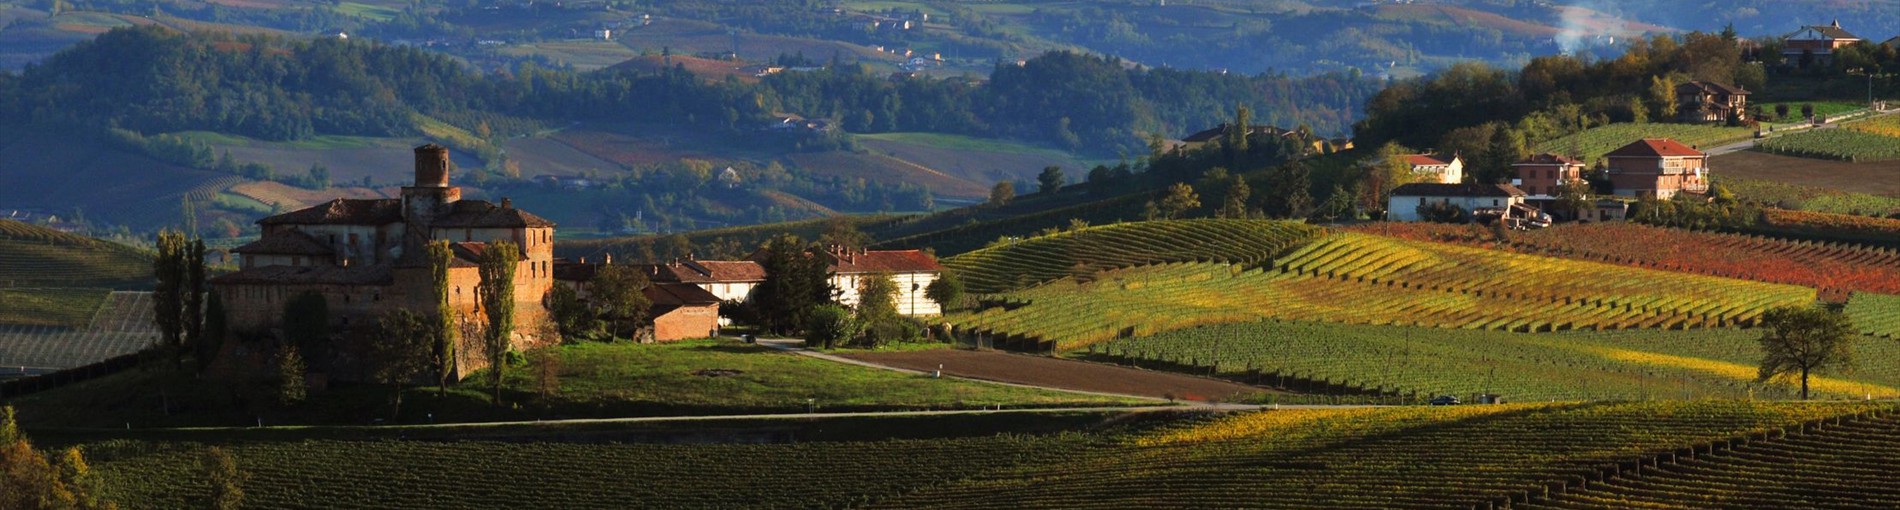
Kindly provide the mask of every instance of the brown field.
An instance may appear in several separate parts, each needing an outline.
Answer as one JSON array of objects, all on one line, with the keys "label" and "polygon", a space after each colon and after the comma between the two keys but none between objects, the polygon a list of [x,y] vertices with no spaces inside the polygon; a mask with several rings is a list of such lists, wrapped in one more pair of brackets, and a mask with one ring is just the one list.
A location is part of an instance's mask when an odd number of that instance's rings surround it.
[{"label": "brown field", "polygon": [[1086,391],[1163,398],[1179,398],[1191,400],[1229,400],[1234,395],[1275,392],[1273,390],[1209,378],[1040,356],[989,351],[976,351],[956,349],[938,349],[923,351],[843,354],[847,358],[915,370],[930,371],[942,366],[943,374],[978,379]]},{"label": "brown field", "polygon": [[[376,184],[398,184],[412,180],[414,162],[412,148],[426,142],[422,139],[394,138],[381,139],[367,138],[354,138],[350,143],[339,146],[311,146],[251,141],[237,144],[213,143],[215,151],[229,150],[235,160],[241,163],[258,163],[270,165],[278,175],[300,175],[316,164],[323,164],[330,172],[333,183],[340,185],[358,185],[364,176],[371,176]],[[482,168],[482,162],[471,155],[453,151],[452,160],[460,168]]]},{"label": "brown field", "polygon": [[1089,167],[1085,162],[1073,158],[1044,154],[967,150],[871,139],[860,139],[860,145],[905,161],[928,167],[949,176],[974,183],[982,187],[981,195],[986,195],[989,185],[1002,180],[1026,179],[1033,180],[1046,166],[1060,166],[1071,179],[1078,180],[1086,174]]},{"label": "brown field", "polygon": [[361,199],[390,198],[390,194],[382,190],[359,187],[335,187],[325,190],[312,190],[269,181],[255,181],[243,183],[230,187],[228,191],[271,205],[280,205],[289,210],[305,207],[338,198]]},{"label": "brown field", "polygon": [[[690,20],[666,18],[656,20],[649,26],[628,29],[616,35],[616,39],[629,48],[657,52],[669,46],[675,55],[731,51],[733,47],[732,38],[723,26],[712,23]],[[870,61],[897,62],[898,56],[878,52],[864,46],[834,41],[745,33],[741,33],[738,54],[741,59],[761,59],[775,57],[780,54],[802,54],[815,59],[826,59],[837,52],[848,61],[855,58]]]},{"label": "brown field", "polygon": [[1740,151],[1712,157],[1709,165],[1713,172],[1726,175],[1832,189],[1842,191],[1900,197],[1900,165],[1893,162],[1852,163],[1839,161],[1801,158],[1751,151]]},{"label": "brown field", "polygon": [[733,151],[718,146],[704,136],[688,132],[682,132],[672,127],[628,124],[624,125],[594,125],[562,131],[551,138],[580,152],[606,161],[629,166],[672,162],[687,158],[720,161],[733,159]]},{"label": "brown field", "polygon": [[[751,73],[742,72],[740,68],[750,63],[717,60],[688,56],[676,55],[671,58],[672,64],[682,66],[688,71],[699,77],[712,81],[724,80],[729,75],[745,82],[756,82],[760,79]],[[634,57],[611,67],[613,68],[646,72],[656,72],[668,66],[666,57],[655,55]]]},{"label": "brown field", "polygon": [[910,162],[878,154],[862,154],[834,151],[833,152],[789,154],[785,157],[796,167],[815,175],[832,176],[888,184],[908,183],[926,185],[934,195],[966,198],[971,197],[987,196],[989,186],[956,177]]},{"label": "brown field", "polygon": [[594,156],[576,149],[554,138],[521,138],[507,141],[503,145],[511,158],[518,162],[523,177],[531,177],[544,174],[559,175],[579,175],[589,171],[604,173],[617,173],[621,168],[618,164]]}]

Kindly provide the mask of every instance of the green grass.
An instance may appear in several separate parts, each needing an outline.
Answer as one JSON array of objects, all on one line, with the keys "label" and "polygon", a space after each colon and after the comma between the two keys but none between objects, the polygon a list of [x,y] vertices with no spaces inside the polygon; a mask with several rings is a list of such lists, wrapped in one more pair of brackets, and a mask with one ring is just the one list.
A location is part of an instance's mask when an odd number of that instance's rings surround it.
[{"label": "green grass", "polygon": [[223,146],[244,146],[275,147],[293,149],[325,150],[404,147],[407,143],[396,139],[376,137],[329,135],[318,135],[303,139],[286,141],[262,141],[238,135],[207,131],[183,131],[170,134],[194,141],[201,141],[209,144]]},{"label": "green grass", "polygon": [[[847,411],[917,409],[978,409],[999,404],[1007,407],[1135,404],[1143,401],[1039,390],[950,379],[936,379],[815,359],[730,340],[697,340],[653,345],[588,343],[561,348],[560,393],[545,400],[534,393],[535,383],[527,367],[510,369],[504,390],[505,407],[490,404],[485,372],[477,373],[440,397],[432,387],[408,390],[399,422],[466,422],[643,416],[796,413],[808,411],[808,398],[818,411]],[[261,415],[267,424],[359,424],[389,416],[388,387],[376,385],[339,385],[290,410],[260,404],[244,408],[228,384],[157,368],[131,371],[58,390],[29,396],[17,402],[24,423],[42,427],[94,427],[231,426],[253,424]],[[268,391],[271,382],[246,383],[245,391]],[[702,370],[738,371],[724,376]]]},{"label": "green grass", "polygon": [[64,288],[34,289],[10,289],[0,288],[0,324],[19,325],[84,327],[109,293],[110,289]]},{"label": "green grass", "polygon": [[1858,329],[1868,335],[1873,335],[1900,341],[1900,296],[1865,293],[1855,293],[1848,301],[1845,311]]},{"label": "green grass", "polygon": [[151,283],[151,259],[148,254],[129,247],[10,220],[0,220],[0,288],[52,287],[133,289],[150,287]]},{"label": "green grass", "polygon": [[1657,123],[1622,123],[1597,127],[1541,143],[1536,146],[1535,151],[1566,154],[1588,162],[1596,161],[1609,152],[1644,138],[1670,138],[1682,143],[1707,149],[1725,142],[1744,140],[1754,135],[1754,129],[1744,127],[1728,127],[1691,124]]},{"label": "green grass", "polygon": [[[1755,383],[1761,330],[1729,329],[1674,331],[1646,330],[1533,334],[1388,326],[1344,325],[1294,321],[1264,321],[1211,326],[1112,341],[1075,354],[1081,357],[1224,376],[1271,385],[1283,380],[1319,381],[1423,399],[1435,395],[1458,395],[1470,401],[1480,393],[1500,394],[1513,401],[1693,399],[1706,398],[1795,398],[1799,387],[1786,382]],[[1818,398],[1889,397],[1900,394],[1900,342],[1864,336],[1856,340],[1855,356],[1861,369],[1849,374],[1831,370],[1819,373],[1813,385]]]},{"label": "green grass", "polygon": [[1757,143],[1757,150],[1789,156],[1857,162],[1873,162],[1900,159],[1900,137],[1889,136],[1847,129],[1816,129],[1803,132],[1770,138]]},{"label": "green grass", "polygon": [[367,19],[379,22],[386,22],[392,19],[401,12],[400,9],[391,6],[373,5],[355,2],[342,2],[336,6],[336,11],[345,15]]},{"label": "green grass", "polygon": [[1859,215],[1870,214],[1887,215],[1900,213],[1900,198],[1882,196],[1863,193],[1853,193],[1824,188],[1757,179],[1739,178],[1718,173],[1713,175],[1714,181],[1728,189],[1744,200],[1806,211]]},{"label": "green grass", "polygon": [[919,132],[905,132],[903,133],[885,133],[854,135],[858,138],[929,146],[946,149],[980,152],[990,152],[1008,154],[1035,154],[1067,159],[1074,155],[1059,150],[1040,147],[1028,144],[951,134]]},{"label": "green grass", "polygon": [[250,477],[244,484],[247,505],[298,508],[319,500],[324,508],[548,508],[615,507],[694,508],[772,507],[983,508],[1239,508],[1270,501],[1282,506],[1317,508],[1466,508],[1596,473],[1606,466],[1743,436],[1756,436],[1834,417],[1855,417],[1891,406],[1700,401],[1288,410],[1232,414],[1147,427],[1100,429],[1049,435],[1006,434],[952,439],[908,439],[776,444],[590,444],[559,442],[282,440],[189,442],[110,440],[82,444],[110,496],[129,508],[190,507],[210,490],[197,466],[205,445],[223,444]]},{"label": "green grass", "polygon": [[1802,105],[1807,104],[1813,105],[1814,116],[1831,117],[1840,114],[1869,108],[1866,104],[1860,103],[1830,102],[1773,102],[1756,104],[1762,111],[1772,115],[1777,105],[1786,104],[1789,111],[1787,119],[1777,119],[1777,123],[1787,123],[1791,121],[1802,122]]}]

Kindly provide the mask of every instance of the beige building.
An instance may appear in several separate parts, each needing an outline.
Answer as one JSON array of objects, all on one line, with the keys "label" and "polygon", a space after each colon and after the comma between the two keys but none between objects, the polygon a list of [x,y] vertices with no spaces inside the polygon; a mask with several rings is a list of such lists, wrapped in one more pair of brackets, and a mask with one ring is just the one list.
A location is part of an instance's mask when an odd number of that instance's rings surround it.
[{"label": "beige building", "polygon": [[[461,189],[449,185],[450,163],[447,149],[433,144],[415,148],[415,183],[402,189],[401,199],[338,199],[323,204],[258,220],[263,232],[261,239],[237,248],[239,270],[210,280],[225,304],[230,329],[238,334],[265,335],[281,333],[286,302],[303,293],[316,293],[326,300],[333,331],[342,333],[374,324],[384,314],[397,309],[435,310],[436,298],[425,249],[433,241],[449,241],[454,255],[447,284],[450,302],[465,330],[474,331],[482,322],[476,297],[477,262],[495,241],[511,241],[522,251],[515,277],[515,343],[532,342],[546,314],[542,299],[554,281],[552,249],[555,224],[515,207],[505,198],[499,203],[461,199]],[[463,357],[458,370],[464,374],[482,365],[470,335],[464,335]]]}]

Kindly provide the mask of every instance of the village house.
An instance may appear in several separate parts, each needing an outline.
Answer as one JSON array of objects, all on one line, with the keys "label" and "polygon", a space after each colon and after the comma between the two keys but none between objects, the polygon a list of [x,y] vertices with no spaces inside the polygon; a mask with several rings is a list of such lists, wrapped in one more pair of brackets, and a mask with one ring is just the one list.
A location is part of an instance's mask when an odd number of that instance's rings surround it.
[{"label": "village house", "polygon": [[1431,204],[1449,204],[1455,206],[1474,219],[1489,215],[1511,218],[1526,218],[1536,213],[1524,205],[1525,193],[1516,187],[1508,184],[1446,183],[1410,183],[1393,189],[1388,200],[1387,217],[1388,221],[1414,222],[1426,220],[1418,211]]},{"label": "village house", "polygon": [[752,290],[765,280],[765,270],[759,263],[751,261],[720,261],[687,259],[661,264],[641,265],[651,281],[658,283],[680,283],[696,286],[723,301],[741,302],[747,300]]},{"label": "village house", "polygon": [[1584,164],[1580,161],[1557,154],[1546,153],[1533,156],[1512,164],[1516,177],[1512,183],[1528,195],[1526,200],[1531,202],[1555,200],[1564,184],[1569,182],[1582,180]]},{"label": "village house", "polygon": [[[646,322],[651,325],[650,336],[640,341],[664,342],[717,336],[719,328],[724,325],[718,308],[722,300],[698,286],[687,283],[654,281],[641,292],[650,304]],[[588,264],[584,258],[578,263],[559,258],[554,265],[554,277],[556,284],[572,288],[580,299],[586,300],[591,297],[589,285],[602,265]],[[652,265],[634,265],[639,271],[651,271]],[[612,264],[611,257],[606,257],[606,264]]]},{"label": "village house", "polygon": [[1746,111],[1749,92],[1742,88],[1704,81],[1692,81],[1677,86],[1676,91],[1678,106],[1678,120],[1685,122],[1725,122],[1732,118],[1742,122],[1748,120]]},{"label": "village house", "polygon": [[1428,183],[1457,184],[1463,181],[1464,162],[1458,154],[1448,156],[1429,154],[1412,154],[1400,156],[1410,168],[1412,174]]},{"label": "village house", "polygon": [[1609,175],[1614,195],[1637,198],[1669,199],[1682,192],[1702,193],[1707,191],[1707,159],[1705,153],[1671,139],[1641,139],[1606,154]]},{"label": "village house", "polygon": [[[515,344],[532,343],[546,314],[541,300],[553,283],[552,251],[555,223],[516,208],[505,198],[498,204],[477,200],[463,200],[460,188],[448,185],[452,168],[446,148],[433,144],[415,148],[414,185],[402,187],[400,199],[342,199],[261,219],[262,235],[258,240],[231,250],[239,256],[239,270],[209,280],[225,305],[230,330],[242,335],[262,336],[282,331],[286,302],[310,292],[325,299],[333,329],[342,332],[375,324],[382,315],[401,309],[434,310],[437,305],[434,280],[425,254],[429,243],[448,240],[453,254],[446,290],[457,321],[467,331],[482,322],[476,297],[479,259],[497,241],[510,241],[521,251],[514,278]],[[464,375],[484,363],[467,334],[457,371]]]},{"label": "village house", "polygon": [[941,275],[942,268],[933,257],[919,250],[882,250],[852,249],[845,247],[833,247],[817,254],[825,259],[834,291],[834,301],[846,306],[855,307],[859,301],[858,287],[861,280],[870,276],[880,274],[888,274],[896,286],[895,302],[898,314],[908,316],[932,316],[942,314],[940,304],[925,296],[925,289]]},{"label": "village house", "polygon": [[1862,41],[1861,38],[1844,30],[1837,19],[1830,25],[1804,26],[1799,30],[1785,37],[1785,44],[1782,52],[1787,65],[1803,68],[1831,65],[1834,50]]}]

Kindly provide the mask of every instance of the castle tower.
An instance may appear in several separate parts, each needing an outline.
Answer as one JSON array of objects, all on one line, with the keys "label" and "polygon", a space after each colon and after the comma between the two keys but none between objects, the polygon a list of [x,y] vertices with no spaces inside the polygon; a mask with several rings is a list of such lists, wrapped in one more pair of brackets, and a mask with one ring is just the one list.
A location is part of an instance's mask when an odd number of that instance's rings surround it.
[{"label": "castle tower", "polygon": [[414,185],[402,187],[402,201],[405,226],[403,249],[406,259],[408,254],[421,254],[430,237],[430,227],[438,213],[461,198],[461,188],[449,185],[449,176],[453,168],[447,148],[436,144],[428,144],[414,148]]}]

